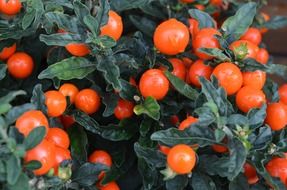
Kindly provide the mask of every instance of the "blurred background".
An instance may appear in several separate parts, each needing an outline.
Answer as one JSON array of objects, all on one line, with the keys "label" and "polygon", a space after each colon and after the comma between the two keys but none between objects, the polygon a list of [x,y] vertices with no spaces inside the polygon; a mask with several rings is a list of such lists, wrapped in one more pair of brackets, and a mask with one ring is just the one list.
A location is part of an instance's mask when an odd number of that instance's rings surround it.
[{"label": "blurred background", "polygon": [[[281,64],[287,64],[287,26],[283,29],[275,30],[271,30],[267,33],[264,36],[264,42],[267,46],[270,53],[270,54],[274,56],[274,63]],[[272,17],[274,15],[278,15],[287,16],[287,0],[269,0],[268,2],[268,6],[266,6],[262,11],[268,14]],[[274,79],[280,84],[285,83],[287,83],[287,81],[285,81],[279,78]]]}]

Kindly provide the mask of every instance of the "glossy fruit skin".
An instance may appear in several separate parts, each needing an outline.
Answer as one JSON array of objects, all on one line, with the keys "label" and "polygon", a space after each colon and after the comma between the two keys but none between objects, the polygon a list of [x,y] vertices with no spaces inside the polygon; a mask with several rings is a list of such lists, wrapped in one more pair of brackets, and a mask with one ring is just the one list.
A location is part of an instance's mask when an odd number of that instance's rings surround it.
[{"label": "glossy fruit skin", "polygon": [[262,71],[258,70],[257,71],[251,72],[244,72],[242,73],[243,77],[243,86],[249,86],[255,89],[261,90],[263,88],[266,81],[266,73]]},{"label": "glossy fruit skin", "polygon": [[248,181],[248,185],[249,184],[251,185],[256,183],[260,180],[259,179],[257,175],[257,173],[254,167],[250,164],[246,162],[244,165],[244,174],[246,177]]},{"label": "glossy fruit skin", "polygon": [[262,90],[254,89],[253,88],[249,86],[245,86],[240,89],[236,95],[236,104],[239,109],[243,112],[246,113],[255,108],[260,108],[265,102],[266,104],[266,97],[263,91]]},{"label": "glossy fruit skin", "polygon": [[101,190],[120,190],[120,189],[116,182],[112,181],[114,182],[111,182],[103,186],[102,185],[98,188]]},{"label": "glossy fruit skin", "polygon": [[187,27],[182,23],[178,21],[175,19],[170,19],[168,20],[163,22],[159,25],[157,27],[154,33],[153,39],[155,47],[162,53],[168,55],[176,55],[176,54],[184,52],[188,44],[190,36],[189,35],[189,31]]},{"label": "glossy fruit skin", "polygon": [[163,154],[168,155],[169,152],[171,148],[167,146],[161,145],[159,145],[159,149]]},{"label": "glossy fruit skin", "polygon": [[200,30],[199,26],[199,22],[195,19],[191,19],[193,18],[189,19],[189,30],[192,37],[193,38],[195,37]]},{"label": "glossy fruit skin", "polygon": [[71,104],[73,104],[75,100],[77,93],[78,95],[79,90],[74,84],[68,83],[63,84],[59,89],[59,92],[63,94],[66,98],[67,95],[70,99]]},{"label": "glossy fruit skin", "polygon": [[215,144],[211,146],[214,151],[218,153],[224,153],[228,152],[228,148],[222,145],[219,145]]},{"label": "glossy fruit skin", "polygon": [[33,73],[34,64],[33,60],[31,56],[23,52],[16,52],[18,53],[14,53],[7,61],[8,71],[13,77],[18,79],[22,79],[26,78],[31,75],[32,71]]},{"label": "glossy fruit skin", "polygon": [[179,0],[182,2],[187,3],[191,3],[195,1],[193,0]]},{"label": "glossy fruit skin", "polygon": [[100,35],[104,36],[108,36],[112,38],[116,41],[121,37],[123,30],[123,24],[121,16],[119,15],[114,11],[110,10],[108,14],[109,14],[108,22],[105,26],[101,27],[101,33]]},{"label": "glossy fruit skin", "polygon": [[234,64],[229,62],[224,62],[226,63],[222,63],[215,67],[212,74],[218,79],[220,85],[226,90],[228,96],[236,93],[241,87],[243,83],[243,79],[242,74],[239,68]]},{"label": "glossy fruit skin", "polygon": [[216,35],[221,35],[220,32],[213,28],[206,28],[202,29],[198,32],[193,40],[192,45],[196,55],[201,59],[204,60],[209,60],[213,58],[213,57],[199,51],[200,48],[219,48],[220,46],[219,42],[218,41],[215,36]]},{"label": "glossy fruit skin", "polygon": [[53,167],[54,169],[54,174],[57,175],[58,175],[58,169],[61,163],[65,160],[71,160],[72,158],[71,159],[71,154],[69,150],[61,147],[56,146],[55,149],[55,162]]},{"label": "glossy fruit skin", "polygon": [[[96,163],[100,163],[109,167],[113,166],[112,165],[112,159],[110,155],[110,154],[105,151],[101,150],[97,150],[95,151],[90,155],[88,160],[90,161],[88,162]],[[104,172],[101,172],[99,175],[99,179],[102,179],[104,176]]]},{"label": "glossy fruit skin", "polygon": [[146,98],[146,97],[150,96],[156,99],[156,100],[160,100],[164,98],[166,95],[169,89],[169,82],[161,70],[157,69],[148,69],[141,77],[139,83],[139,88],[142,95],[142,96]]},{"label": "glossy fruit skin", "polygon": [[178,128],[179,130],[183,130],[187,128],[192,124],[197,122],[198,120],[198,119],[191,116],[188,116],[186,119],[181,122]]},{"label": "glossy fruit skin", "polygon": [[204,64],[203,60],[197,60],[190,66],[189,73],[189,77],[191,84],[195,85],[197,87],[201,87],[201,85],[199,81],[199,77],[203,77],[209,80],[213,70],[212,67]]},{"label": "glossy fruit skin", "polygon": [[280,103],[272,103],[268,104],[266,112],[267,114],[267,118],[266,116],[265,123],[268,124],[271,128],[271,129],[275,131],[283,129],[287,123],[287,112],[284,104],[279,102]]},{"label": "glossy fruit skin", "polygon": [[12,46],[8,47],[4,47],[0,53],[0,60],[5,60],[7,59],[15,53],[16,49],[16,44],[15,42]]},{"label": "glossy fruit skin", "polygon": [[180,174],[187,174],[191,172],[195,165],[196,161],[196,155],[194,150],[188,146],[184,144],[180,144],[173,147],[172,147],[167,156],[167,163],[168,165],[175,173]]},{"label": "glossy fruit skin", "polygon": [[186,69],[184,64],[182,60],[175,58],[171,58],[169,59],[168,59],[170,63],[171,63],[173,67],[172,74],[177,77],[184,81],[186,76]]},{"label": "glossy fruit skin", "polygon": [[67,51],[71,54],[75,56],[82,57],[88,55],[90,53],[90,49],[89,48],[86,44],[80,43],[71,43],[65,46],[65,47]]},{"label": "glossy fruit skin", "polygon": [[170,117],[170,121],[173,125],[177,125],[179,122],[179,117],[177,115],[173,115]]},{"label": "glossy fruit skin", "polygon": [[67,129],[72,126],[75,122],[74,118],[72,116],[66,115],[61,115],[63,116],[59,116],[61,117],[59,118],[61,122],[65,129]]},{"label": "glossy fruit skin", "polygon": [[16,121],[15,127],[19,130],[19,132],[23,134],[26,138],[30,132],[35,128],[37,127],[44,126],[46,130],[46,134],[48,133],[49,129],[49,125],[48,120],[44,114],[40,111],[36,110],[31,110],[22,114]]},{"label": "glossy fruit skin", "polygon": [[63,114],[66,109],[67,105],[67,102],[65,96],[59,92],[54,90],[50,90],[45,93],[45,103],[47,107],[49,117],[57,117]]},{"label": "glossy fruit skin", "polygon": [[133,113],[134,103],[123,99],[120,99],[118,102],[118,103],[115,109],[114,110],[114,114],[117,119],[121,120],[123,119],[132,117]]},{"label": "glossy fruit skin", "polygon": [[280,87],[278,90],[280,101],[281,102],[287,105],[287,84],[285,84],[281,86]]},{"label": "glossy fruit skin", "polygon": [[267,63],[269,59],[269,54],[267,50],[263,48],[259,49],[259,50],[257,54],[256,61],[262,64],[267,64]]},{"label": "glossy fruit skin", "polygon": [[22,7],[21,1],[19,0],[0,0],[0,12],[7,15],[15,15],[20,12],[20,11]]},{"label": "glossy fruit skin", "polygon": [[262,39],[262,35],[259,29],[252,27],[248,29],[245,33],[245,34],[242,35],[240,39],[242,40],[246,40],[249,41],[258,46],[261,43]]},{"label": "glossy fruit skin", "polygon": [[287,186],[286,179],[287,181],[287,159],[285,158],[274,157],[274,158],[267,163],[265,167],[266,167],[267,172],[273,177],[277,177]]},{"label": "glossy fruit skin", "polygon": [[54,165],[55,163],[55,153],[56,155],[55,145],[45,139],[43,139],[43,141],[38,145],[32,149],[27,151],[25,156],[24,159],[24,160],[26,163],[31,161],[34,160],[41,162],[42,165],[41,168],[37,169],[33,171],[36,176],[37,174],[37,176],[46,174]]},{"label": "glossy fruit skin", "polygon": [[70,144],[70,140],[68,135],[63,129],[59,128],[55,128],[57,127],[53,128],[50,128],[47,134],[46,139],[51,142],[55,144],[55,146],[62,147],[60,148],[68,149],[68,148]]},{"label": "glossy fruit skin", "polygon": [[[242,59],[251,58],[255,59],[257,58],[257,54],[259,50],[258,46],[257,46],[251,42],[246,40],[239,40],[234,42],[230,45],[230,49],[235,52],[241,47],[239,46],[246,46],[247,50],[247,55]],[[239,52],[239,56],[241,56],[241,53],[243,52]]]},{"label": "glossy fruit skin", "polygon": [[222,4],[222,0],[210,0],[210,4],[211,4],[215,6],[221,6]]},{"label": "glossy fruit skin", "polygon": [[77,108],[84,112],[88,114],[92,114],[96,112],[100,107],[101,102],[100,97],[96,91],[92,89],[82,89],[77,95],[75,100],[75,104],[76,108]]},{"label": "glossy fruit skin", "polygon": [[194,5],[195,8],[199,10],[204,11],[205,10],[205,6],[200,4],[198,4]]}]

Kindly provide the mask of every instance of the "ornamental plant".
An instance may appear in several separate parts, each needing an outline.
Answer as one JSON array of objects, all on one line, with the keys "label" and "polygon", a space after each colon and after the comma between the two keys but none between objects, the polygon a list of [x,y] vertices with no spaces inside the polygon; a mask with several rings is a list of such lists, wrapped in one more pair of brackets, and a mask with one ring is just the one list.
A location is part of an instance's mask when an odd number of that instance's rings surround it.
[{"label": "ornamental plant", "polygon": [[1,19],[0,27],[0,188],[7,190],[57,189],[140,190],[222,190],[262,190],[266,189],[283,190],[287,188],[287,136],[285,127],[287,123],[287,84],[280,87],[270,78],[270,74],[287,79],[287,66],[275,64],[261,37],[269,30],[287,26],[287,18],[280,16],[271,17],[260,10],[267,1],[207,0],[45,0],[0,0]]}]

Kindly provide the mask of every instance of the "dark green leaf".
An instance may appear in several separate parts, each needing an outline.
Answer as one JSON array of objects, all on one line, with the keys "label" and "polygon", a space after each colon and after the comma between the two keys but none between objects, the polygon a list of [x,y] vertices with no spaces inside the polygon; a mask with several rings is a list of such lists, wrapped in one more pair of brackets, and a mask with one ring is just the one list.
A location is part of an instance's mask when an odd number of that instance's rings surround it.
[{"label": "dark green leaf", "polygon": [[249,136],[249,141],[252,145],[252,149],[250,150],[261,150],[266,148],[272,141],[272,132],[270,127],[266,126],[259,128],[258,134],[256,133]]},{"label": "dark green leaf", "polygon": [[133,15],[129,15],[129,18],[132,22],[137,28],[139,30],[143,33],[150,37],[153,37],[154,32],[157,25],[154,21],[142,16]]},{"label": "dark green leaf", "polygon": [[10,92],[6,95],[2,97],[0,97],[0,105],[3,104],[9,103],[16,98],[16,96],[22,95],[26,95],[26,92],[22,90],[17,90],[19,91],[12,91]]},{"label": "dark green leaf", "polygon": [[279,101],[278,84],[274,82],[274,81],[269,78],[268,77],[263,88],[263,90],[265,94],[267,99],[271,102],[277,102]]},{"label": "dark green leaf", "polygon": [[155,99],[151,97],[147,97],[144,102],[143,104],[137,105],[134,108],[134,112],[136,115],[147,114],[147,115],[155,120],[159,120],[160,116],[160,106]]},{"label": "dark green leaf", "polygon": [[29,150],[33,148],[39,144],[43,139],[46,134],[46,128],[42,126],[37,126],[39,127],[34,128],[25,139],[24,141],[24,145],[27,151],[28,150]]},{"label": "dark green leaf", "polygon": [[108,83],[112,85],[115,90],[120,91],[122,88],[120,81],[120,72],[119,68],[116,64],[116,61],[114,57],[110,56],[107,57],[97,56],[97,61],[98,61],[97,65],[97,69],[102,72],[104,77]]},{"label": "dark green leaf", "polygon": [[266,28],[272,29],[276,29],[283,28],[287,26],[287,17],[283,16],[275,16],[273,17],[268,21],[264,23],[261,27]]},{"label": "dark green leaf", "polygon": [[96,22],[94,24],[96,25],[95,32],[97,34],[99,33],[100,29],[100,27],[105,26],[108,21],[108,17],[109,17],[108,15],[110,8],[109,2],[105,0],[99,0],[99,4],[100,4],[99,8],[97,9]]},{"label": "dark green leaf", "polygon": [[47,108],[45,102],[45,96],[43,91],[42,90],[42,86],[41,84],[37,84],[34,88],[32,94],[31,100],[30,100],[32,104],[34,104],[36,107],[36,109],[40,110],[44,113],[47,113]]},{"label": "dark green leaf", "polygon": [[222,31],[224,31],[224,36],[227,40],[228,42],[232,42],[239,39],[246,31],[249,28],[253,21],[254,17],[256,13],[256,8],[257,4],[253,2],[250,2],[243,5],[238,10],[235,15],[226,19],[221,28]]},{"label": "dark green leaf", "polygon": [[49,22],[53,23],[52,24],[56,23],[58,27],[59,28],[68,32],[74,32],[74,33],[78,31],[77,23],[75,19],[75,18],[72,17],[66,14],[64,14],[60,12],[49,12],[45,14],[45,16]]},{"label": "dark green leaf", "polygon": [[157,182],[160,174],[159,173],[156,169],[156,168],[149,166],[143,158],[138,158],[138,169],[142,177],[143,181],[143,185],[145,189],[151,189],[156,187],[157,186]]},{"label": "dark green leaf", "polygon": [[81,111],[76,110],[71,113],[71,114],[77,123],[84,127],[87,130],[91,132],[96,134],[100,134],[101,133],[101,129],[99,128],[99,124],[91,117],[85,113]]},{"label": "dark green leaf", "polygon": [[223,62],[225,61],[229,61],[230,63],[231,59],[228,56],[224,54],[224,51],[217,48],[200,48],[199,51],[211,56],[214,57]]},{"label": "dark green leaf", "polygon": [[136,153],[139,158],[143,158],[146,162],[154,167],[161,168],[165,166],[166,164],[166,156],[159,151],[155,149],[144,147],[139,144],[140,143],[135,143],[134,145],[134,149]]},{"label": "dark green leaf", "polygon": [[27,104],[24,104],[20,106],[15,106],[9,110],[9,111],[6,115],[5,119],[6,119],[7,124],[11,124],[15,122],[17,118],[23,114],[25,112],[29,110],[37,109],[35,105],[30,103],[25,103]]},{"label": "dark green leaf", "polygon": [[184,190],[188,183],[188,179],[187,176],[183,175],[177,175],[176,177],[172,179],[167,181],[166,184],[166,189],[169,190]]},{"label": "dark green leaf", "polygon": [[214,28],[215,26],[215,22],[211,16],[207,13],[199,10],[197,9],[190,9],[188,12],[191,17],[195,19],[199,22],[199,25],[200,29],[207,28]]},{"label": "dark green leaf", "polygon": [[237,176],[234,180],[230,182],[229,186],[229,190],[249,190],[249,187],[247,179],[243,174],[241,174]]},{"label": "dark green leaf", "polygon": [[17,181],[20,175],[22,170],[20,162],[20,159],[14,155],[11,155],[7,161],[6,164],[7,170],[6,168],[7,174],[7,182],[11,185],[15,185],[16,182],[17,184]]},{"label": "dark green leaf", "polygon": [[4,77],[5,79],[7,67],[7,64],[0,64],[0,79],[1,81]]},{"label": "dark green leaf", "polygon": [[140,7],[146,5],[150,2],[152,1],[150,0],[123,0],[119,1],[111,1],[111,6],[113,10],[122,11]]},{"label": "dark green leaf", "polygon": [[30,171],[35,170],[41,168],[42,165],[41,162],[34,160],[31,161],[26,164],[25,163],[25,167],[24,165],[25,169],[32,170]]},{"label": "dark green leaf", "polygon": [[27,11],[24,16],[22,20],[22,27],[24,30],[28,28],[32,23],[34,19],[36,14],[36,10],[34,9],[27,9]]},{"label": "dark green leaf", "polygon": [[29,181],[29,179],[27,175],[23,173],[22,172],[18,179],[16,183],[17,184],[11,185],[7,185],[7,189],[10,190],[30,190]]},{"label": "dark green leaf", "polygon": [[72,157],[78,160],[82,161],[86,161],[87,159],[87,147],[88,141],[87,136],[85,132],[82,127],[77,126],[73,126],[68,129],[69,138],[71,142],[71,151]]},{"label": "dark green leaf", "polygon": [[134,101],[134,96],[140,96],[138,91],[136,87],[132,85],[128,82],[126,80],[122,80],[122,79],[120,80],[122,87],[122,89],[119,93],[120,97],[127,100],[132,101]]},{"label": "dark green leaf", "polygon": [[251,128],[254,129],[261,126],[264,122],[266,117],[266,109],[267,107],[265,103],[260,109],[253,109],[248,112],[247,116],[249,121],[248,123]]},{"label": "dark green leaf", "polygon": [[82,1],[77,0],[75,2],[74,0],[73,6],[75,13],[80,22],[84,23],[83,21],[85,16],[90,15],[90,11],[88,7],[82,3],[80,2]]},{"label": "dark green leaf", "polygon": [[106,94],[105,94],[103,98],[103,102],[105,105],[106,106],[104,111],[103,114],[104,117],[108,117],[114,114],[114,110],[116,107],[118,103],[118,99],[119,99],[117,95],[112,93],[113,94],[108,93]]},{"label": "dark green leaf", "polygon": [[45,43],[46,45],[65,46],[68,44],[73,43],[82,43],[80,35],[76,34],[68,33],[55,33],[57,34],[44,35],[46,34],[41,34],[39,38],[40,40],[41,41]]},{"label": "dark green leaf", "polygon": [[201,126],[193,125],[189,127],[183,131],[177,130],[179,129],[172,128],[165,130],[158,131],[152,134],[151,139],[162,143],[171,146],[173,146],[177,144],[186,144],[191,145],[198,144],[202,147],[216,143],[216,141],[213,130],[205,126]]},{"label": "dark green leaf", "polygon": [[196,100],[199,94],[196,90],[191,87],[186,83],[180,79],[169,72],[167,71],[165,71],[165,74],[167,78],[168,78],[171,83],[179,93],[180,93],[191,100]]},{"label": "dark green leaf", "polygon": [[48,78],[49,79],[57,78],[61,80],[81,79],[85,78],[88,74],[92,73],[96,68],[95,64],[92,63],[87,59],[80,57],[71,57],[49,66],[49,67],[41,72],[38,77],[40,79]]},{"label": "dark green leaf", "polygon": [[270,74],[274,74],[279,76],[286,80],[287,78],[287,74],[286,76],[287,71],[287,67],[286,65],[276,64],[271,64],[267,65],[268,67],[267,73],[268,72]]},{"label": "dark green leaf", "polygon": [[76,182],[83,186],[90,186],[94,184],[97,180],[100,173],[108,168],[104,165],[103,164],[85,163],[80,168],[73,172],[72,179],[73,182]]},{"label": "dark green leaf", "polygon": [[212,179],[207,175],[204,174],[204,173],[196,171],[195,170],[192,174],[191,183],[192,188],[196,190],[197,189],[212,190],[216,190],[216,186]]}]

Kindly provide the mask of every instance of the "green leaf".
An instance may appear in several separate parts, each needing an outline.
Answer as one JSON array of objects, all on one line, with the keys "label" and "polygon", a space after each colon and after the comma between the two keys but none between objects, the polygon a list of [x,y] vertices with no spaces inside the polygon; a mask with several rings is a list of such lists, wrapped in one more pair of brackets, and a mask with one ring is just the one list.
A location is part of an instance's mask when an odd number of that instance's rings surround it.
[{"label": "green leaf", "polygon": [[143,158],[138,158],[138,169],[140,174],[141,174],[143,182],[143,185],[145,189],[152,189],[157,187],[157,182],[159,179],[160,174],[159,173],[156,169],[156,168],[149,166]]},{"label": "green leaf", "polygon": [[23,173],[22,172],[18,179],[16,183],[13,185],[7,185],[7,189],[10,190],[30,190],[29,181],[29,179],[27,175]]},{"label": "green leaf", "polygon": [[[216,104],[217,108],[218,109],[221,116],[226,116],[233,112],[234,112],[232,105],[228,100],[227,97],[225,90],[221,87],[217,87],[217,85],[215,86],[214,84],[203,77],[200,77],[199,80],[201,84],[202,88],[202,92],[205,96],[208,102],[212,102]],[[217,83],[217,79],[213,76],[212,75],[211,80],[215,83]]]},{"label": "green leaf", "polygon": [[279,101],[278,84],[273,81],[272,79],[268,78],[267,79],[263,88],[264,94],[265,92],[266,97],[269,101],[270,102],[277,102]]},{"label": "green leaf", "polygon": [[88,7],[84,4],[80,2],[82,1],[77,0],[75,2],[74,0],[73,6],[75,13],[77,17],[80,22],[84,23],[83,21],[85,16],[90,15],[90,11]]},{"label": "green leaf", "polygon": [[215,22],[211,16],[207,13],[199,10],[197,9],[190,9],[188,12],[191,17],[195,19],[199,22],[199,27],[200,29],[207,28],[215,28]]},{"label": "green leaf", "polygon": [[107,126],[102,126],[101,129],[101,134],[99,135],[105,139],[112,141],[119,141],[128,140],[132,138],[138,130],[138,126],[136,121],[132,119],[124,119],[123,121],[122,119],[118,125],[114,124],[110,124]]},{"label": "green leaf", "polygon": [[85,132],[82,127],[75,125],[77,126],[75,126],[68,128],[67,133],[68,131],[69,138],[71,142],[71,153],[73,158],[80,161],[86,161],[87,159],[87,149],[88,141],[87,136]]},{"label": "green leaf", "polygon": [[122,86],[122,90],[119,93],[120,97],[126,100],[133,101],[134,101],[134,96],[140,96],[140,95],[137,88],[129,83],[128,81],[121,79],[120,81]]},{"label": "green leaf", "polygon": [[232,60],[226,55],[225,55],[223,50],[216,48],[200,48],[199,51],[211,56],[212,56],[219,60],[223,62],[226,61],[230,62]]},{"label": "green leaf", "polygon": [[55,33],[57,34],[52,34],[48,35],[42,34],[40,35],[39,39],[47,45],[52,46],[52,45],[59,46],[66,46],[67,44],[74,43],[82,43],[81,36],[79,34],[65,33]]},{"label": "green leaf", "polygon": [[0,105],[2,104],[6,104],[11,102],[12,101],[18,96],[22,95],[26,95],[26,92],[22,90],[17,90],[19,91],[13,91],[9,92],[6,96],[0,97]]},{"label": "green leaf", "polygon": [[169,190],[184,190],[188,183],[188,180],[187,176],[183,175],[177,175],[176,177],[170,180],[166,181],[166,189]]},{"label": "green leaf", "polygon": [[245,174],[241,174],[237,176],[234,180],[230,182],[229,186],[229,190],[249,190],[249,187],[247,179],[244,175]]},{"label": "green leaf", "polygon": [[92,17],[94,16],[88,15],[84,17],[83,21],[88,28],[93,34],[95,36],[99,35],[98,34],[98,24],[96,18]]},{"label": "green leaf", "polygon": [[249,141],[252,145],[251,151],[257,150],[256,151],[265,149],[265,148],[269,146],[269,145],[272,141],[272,132],[271,128],[267,126],[262,126],[264,127],[260,127],[258,133],[256,133],[249,135]]},{"label": "green leaf", "polygon": [[151,135],[151,139],[155,141],[158,141],[169,146],[173,146],[179,144],[185,144],[190,145],[199,144],[200,147],[202,147],[216,143],[216,141],[213,130],[206,126],[199,126],[194,124],[183,131],[179,130],[175,128],[170,128],[166,130],[161,130],[156,132]]},{"label": "green leaf", "polygon": [[38,144],[42,142],[43,139],[46,134],[46,128],[42,126],[41,126],[34,128],[25,139],[24,141],[24,145],[27,151],[28,150],[29,150],[33,148],[38,145]]},{"label": "green leaf", "polygon": [[44,113],[46,114],[47,112],[47,108],[45,102],[45,96],[43,91],[42,90],[42,86],[41,84],[37,84],[34,88],[32,94],[32,96],[30,102],[36,106],[36,109],[40,110]]},{"label": "green leaf", "polygon": [[131,21],[135,26],[135,27],[143,33],[150,37],[153,37],[154,32],[157,26],[157,23],[152,20],[147,18],[143,16],[131,15],[129,15],[129,18]]},{"label": "green leaf", "polygon": [[98,45],[101,50],[108,49],[113,47],[117,44],[115,40],[109,36],[101,36],[97,37],[95,41],[93,42]]},{"label": "green leaf", "polygon": [[104,111],[103,114],[104,117],[108,117],[114,114],[114,110],[116,107],[118,103],[118,99],[119,99],[117,95],[113,93],[108,93],[103,96],[103,102],[105,105],[106,106]]},{"label": "green leaf", "polygon": [[157,102],[153,97],[147,97],[144,102],[144,103],[140,105],[136,105],[134,108],[134,112],[136,115],[147,114],[147,115],[155,120],[159,120],[160,116],[160,106]]},{"label": "green leaf", "polygon": [[165,167],[166,163],[166,156],[159,151],[155,149],[144,147],[139,144],[140,143],[135,143],[134,145],[134,149],[136,153],[137,157],[142,158],[150,165],[154,167],[160,168]]},{"label": "green leaf", "polygon": [[61,80],[81,79],[85,78],[88,74],[92,73],[96,68],[95,64],[92,63],[87,59],[80,57],[71,57],[49,66],[49,67],[41,72],[38,77],[40,79],[46,79],[44,78],[50,79],[57,78]]},{"label": "green leaf", "polygon": [[274,74],[279,76],[286,80],[287,78],[287,74],[286,76],[287,71],[287,67],[286,65],[276,64],[268,64],[268,66],[267,64],[268,68],[267,72],[270,74]]},{"label": "green leaf", "polygon": [[34,9],[27,9],[27,10],[22,20],[22,27],[24,30],[28,28],[32,23],[34,19],[36,14],[36,10]]},{"label": "green leaf", "polygon": [[96,29],[95,32],[97,35],[100,31],[100,28],[105,25],[107,24],[109,15],[108,14],[110,10],[110,8],[109,1],[103,0],[99,0],[99,5],[100,5],[98,9],[97,8],[96,22],[94,23],[96,27],[94,28]]},{"label": "green leaf", "polygon": [[174,87],[178,92],[191,100],[196,100],[199,94],[196,90],[191,87],[186,83],[180,79],[169,72],[167,71],[164,72],[165,75]]},{"label": "green leaf", "polygon": [[198,171],[194,171],[192,174],[191,183],[192,188],[195,189],[213,190],[216,190],[216,186],[213,180],[207,175],[203,173]]},{"label": "green leaf", "polygon": [[30,171],[38,169],[42,167],[42,166],[41,162],[34,160],[33,160],[29,162],[24,165],[25,169],[30,170]]},{"label": "green leaf", "polygon": [[12,107],[6,115],[5,117],[7,124],[11,124],[15,122],[17,118],[21,116],[24,112],[31,110],[36,109],[36,106],[35,105],[30,103],[25,103],[27,104],[24,104],[20,106],[16,106]]},{"label": "green leaf", "polygon": [[272,17],[269,21],[266,22],[262,25],[260,26],[263,28],[274,29],[278,29],[283,28],[287,26],[287,17],[285,16],[276,16]]},{"label": "green leaf", "polygon": [[97,56],[97,62],[98,60],[97,66],[97,70],[101,71],[102,72],[104,77],[107,82],[108,83],[112,85],[115,90],[120,91],[122,88],[122,86],[120,82],[120,72],[119,68],[116,64],[116,61],[114,57],[110,56],[105,57],[101,56]]},{"label": "green leaf", "polygon": [[45,14],[46,20],[53,24],[54,24],[55,22],[58,27],[59,28],[72,33],[76,33],[78,32],[78,28],[76,20],[77,19],[73,17],[63,13],[59,12],[49,12]]},{"label": "green leaf", "polygon": [[6,103],[5,104],[1,104],[0,107],[0,114],[3,114],[8,112],[12,107],[10,104]]},{"label": "green leaf", "polygon": [[102,164],[86,163],[81,166],[77,170],[73,172],[72,179],[72,181],[77,183],[83,186],[90,186],[94,184],[97,180],[99,175],[102,171],[107,170],[107,166]]},{"label": "green leaf", "polygon": [[240,65],[241,70],[244,71],[248,71],[252,72],[257,70],[266,71],[268,72],[269,70],[268,65],[265,65],[260,63],[253,59],[247,58],[249,59],[244,59],[242,62],[243,65],[242,66]]},{"label": "green leaf", "polygon": [[14,185],[16,184],[18,179],[20,175],[22,170],[20,162],[20,159],[14,155],[11,155],[7,161],[6,160],[7,181],[10,185]]},{"label": "green leaf", "polygon": [[101,130],[99,124],[91,117],[85,113],[81,111],[78,110],[74,110],[71,114],[77,123],[82,126],[87,130],[95,134],[100,134],[101,132]]},{"label": "green leaf", "polygon": [[253,2],[249,2],[240,7],[234,16],[230,17],[227,19],[226,19],[221,28],[221,29],[224,33],[224,37],[226,38],[229,43],[239,39],[247,30],[249,28],[253,21],[254,17],[256,14],[256,8],[257,4]]},{"label": "green leaf", "polygon": [[152,1],[150,0],[122,0],[120,1],[111,1],[111,6],[113,10],[122,11],[131,9],[138,8],[145,5],[149,4]]},{"label": "green leaf", "polygon": [[253,109],[248,112],[247,116],[249,121],[248,122],[249,125],[251,129],[254,129],[258,127],[262,126],[263,122],[264,123],[266,116],[266,109],[267,107],[265,103],[260,109]]},{"label": "green leaf", "polygon": [[5,79],[7,67],[7,64],[0,64],[0,79],[1,81],[4,77]]}]

